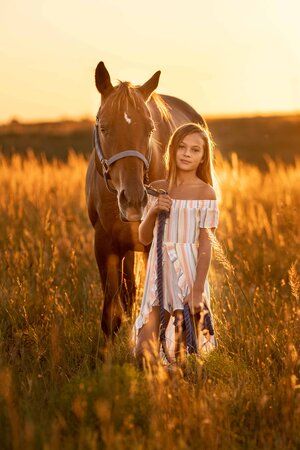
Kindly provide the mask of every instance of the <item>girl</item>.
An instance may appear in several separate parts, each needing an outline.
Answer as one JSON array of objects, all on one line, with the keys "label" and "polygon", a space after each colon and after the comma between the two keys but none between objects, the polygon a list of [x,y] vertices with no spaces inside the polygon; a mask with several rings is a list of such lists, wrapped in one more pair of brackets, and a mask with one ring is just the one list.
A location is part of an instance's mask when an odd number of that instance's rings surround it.
[{"label": "girl", "polygon": [[[198,352],[207,352],[215,348],[217,344],[214,334],[213,321],[210,308],[209,284],[207,278],[211,257],[211,243],[207,229],[214,231],[218,224],[219,213],[215,191],[213,187],[213,143],[208,129],[194,123],[189,123],[181,126],[171,135],[166,154],[167,179],[151,182],[153,188],[166,190],[169,194],[162,194],[157,197],[148,194],[148,202],[143,214],[139,230],[139,241],[146,246],[152,242],[147,265],[144,290],[140,313],[136,320],[134,328],[135,353],[140,362],[145,358],[152,361],[157,357],[159,346],[159,336],[160,314],[157,292],[156,249],[157,216],[160,211],[167,211],[169,214],[166,220],[163,239],[164,303],[165,314],[168,325],[166,334],[168,351],[177,361],[181,353],[181,343],[185,339],[182,326],[184,303],[188,303],[197,325],[198,345]],[[174,323],[170,321],[170,316],[174,316]]]}]

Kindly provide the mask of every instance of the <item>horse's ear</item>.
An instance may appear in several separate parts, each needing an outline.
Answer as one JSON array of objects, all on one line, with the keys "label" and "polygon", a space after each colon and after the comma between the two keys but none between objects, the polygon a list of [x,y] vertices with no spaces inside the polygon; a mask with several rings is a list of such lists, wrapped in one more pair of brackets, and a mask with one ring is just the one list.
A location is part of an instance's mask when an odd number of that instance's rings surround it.
[{"label": "horse's ear", "polygon": [[96,86],[99,92],[104,96],[108,95],[110,93],[113,88],[112,84],[111,84],[109,72],[107,70],[103,62],[102,61],[98,63],[95,73],[95,80]]},{"label": "horse's ear", "polygon": [[145,101],[147,101],[147,100],[154,90],[157,88],[161,72],[162,71],[157,71],[150,79],[137,89],[141,92],[141,93]]}]

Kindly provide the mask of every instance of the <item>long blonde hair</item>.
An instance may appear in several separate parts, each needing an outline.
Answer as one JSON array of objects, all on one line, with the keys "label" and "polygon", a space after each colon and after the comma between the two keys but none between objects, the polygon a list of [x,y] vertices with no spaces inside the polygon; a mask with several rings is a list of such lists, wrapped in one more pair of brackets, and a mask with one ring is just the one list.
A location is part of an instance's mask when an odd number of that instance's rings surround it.
[{"label": "long blonde hair", "polygon": [[174,131],[169,140],[164,158],[167,173],[168,189],[170,190],[175,183],[177,176],[176,154],[180,143],[188,134],[199,133],[204,142],[204,159],[202,163],[200,163],[196,171],[196,176],[213,187],[217,187],[217,180],[214,169],[213,162],[213,151],[215,144],[208,128],[196,123],[188,123],[179,127]]}]

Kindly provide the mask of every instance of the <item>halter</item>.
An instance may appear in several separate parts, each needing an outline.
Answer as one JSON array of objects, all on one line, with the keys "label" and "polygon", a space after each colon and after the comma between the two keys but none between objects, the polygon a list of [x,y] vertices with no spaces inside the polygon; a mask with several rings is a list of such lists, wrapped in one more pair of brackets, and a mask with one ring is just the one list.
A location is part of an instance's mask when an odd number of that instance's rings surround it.
[{"label": "halter", "polygon": [[123,158],[130,157],[136,157],[142,160],[144,164],[145,169],[144,180],[147,184],[149,182],[148,175],[151,159],[152,154],[152,150],[150,146],[148,146],[147,158],[140,152],[136,150],[126,150],[118,153],[114,155],[108,159],[105,158],[101,146],[99,136],[99,118],[97,114],[93,133],[94,137],[94,144],[96,152],[95,155],[95,160],[96,168],[98,172],[104,179],[107,189],[114,194],[118,192],[114,187],[110,186],[108,182],[111,178],[109,173],[110,167],[114,162]]}]

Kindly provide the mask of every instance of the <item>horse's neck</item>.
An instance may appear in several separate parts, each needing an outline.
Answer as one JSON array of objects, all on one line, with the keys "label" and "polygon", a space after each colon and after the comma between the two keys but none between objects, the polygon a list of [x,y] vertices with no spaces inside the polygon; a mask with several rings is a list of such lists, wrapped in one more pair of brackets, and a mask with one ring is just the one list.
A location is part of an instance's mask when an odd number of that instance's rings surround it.
[{"label": "horse's neck", "polygon": [[149,107],[152,119],[155,124],[155,130],[153,144],[153,149],[155,152],[157,148],[161,156],[165,153],[166,147],[170,137],[173,132],[175,128],[172,120],[168,120],[162,117],[161,113],[158,108],[154,101],[149,101]]}]

